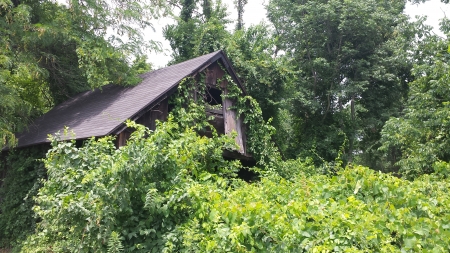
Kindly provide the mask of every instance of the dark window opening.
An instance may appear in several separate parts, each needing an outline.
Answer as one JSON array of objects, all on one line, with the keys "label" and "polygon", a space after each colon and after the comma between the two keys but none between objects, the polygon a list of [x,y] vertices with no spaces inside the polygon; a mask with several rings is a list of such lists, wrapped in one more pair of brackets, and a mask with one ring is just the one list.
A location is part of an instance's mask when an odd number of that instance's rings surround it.
[{"label": "dark window opening", "polygon": [[168,113],[172,112],[173,110],[174,108],[175,110],[175,102],[171,101],[169,101],[168,106]]},{"label": "dark window opening", "polygon": [[222,105],[222,99],[221,94],[222,96],[222,91],[218,89],[209,87],[207,87],[205,96],[205,100],[207,103],[208,104],[213,106],[216,105]]},{"label": "dark window opening", "polygon": [[[224,124],[222,98],[222,90],[212,87],[206,86],[205,94],[204,99],[206,103],[206,113],[208,117],[213,116],[212,118],[209,118],[209,122],[214,129],[216,130],[219,135],[224,134],[225,131]],[[204,135],[212,138],[212,129],[206,129]]]}]

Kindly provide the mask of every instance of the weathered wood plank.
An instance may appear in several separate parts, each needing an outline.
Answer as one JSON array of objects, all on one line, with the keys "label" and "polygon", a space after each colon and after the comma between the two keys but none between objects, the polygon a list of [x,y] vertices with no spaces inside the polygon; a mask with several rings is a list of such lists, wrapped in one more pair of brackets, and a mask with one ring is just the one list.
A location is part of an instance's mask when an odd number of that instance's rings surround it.
[{"label": "weathered wood plank", "polygon": [[126,128],[128,129],[126,129],[117,135],[116,142],[116,147],[119,148],[126,145],[127,140],[128,140],[131,135],[131,133],[130,129]]},{"label": "weathered wood plank", "polygon": [[[161,102],[145,113],[139,118],[136,121],[136,123],[141,124],[147,127],[152,130],[156,130],[156,120],[164,121],[167,120],[168,114],[168,98],[164,99]],[[133,130],[126,127],[122,132],[118,134],[116,141],[116,147],[118,148],[122,146],[126,145],[126,142],[130,137]]]},{"label": "weathered wood plank", "polygon": [[[242,120],[237,117],[237,115],[236,111],[231,109],[233,105],[233,101],[229,98],[225,98],[223,102],[223,108],[224,122],[225,134],[230,134],[234,131],[238,134],[235,138],[236,143],[239,147],[239,153],[243,154],[245,153],[243,137],[242,124]],[[226,96],[228,93],[227,85],[228,85],[226,80],[223,80],[221,84],[223,88],[224,95]]]},{"label": "weathered wood plank", "polygon": [[154,107],[150,110],[150,115],[151,121],[148,127],[150,128],[148,129],[155,130],[156,128],[156,120],[162,121],[166,121],[168,116],[168,100],[166,97],[161,103]]}]

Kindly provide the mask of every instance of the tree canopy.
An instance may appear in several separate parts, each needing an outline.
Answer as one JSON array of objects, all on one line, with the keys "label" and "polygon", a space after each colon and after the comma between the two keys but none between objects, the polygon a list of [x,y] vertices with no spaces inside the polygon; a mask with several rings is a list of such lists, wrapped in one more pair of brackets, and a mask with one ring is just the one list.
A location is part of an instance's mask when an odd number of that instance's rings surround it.
[{"label": "tree canopy", "polygon": [[[428,35],[419,49],[422,56],[413,69],[413,75],[417,78],[410,85],[408,100],[404,105],[405,107],[401,116],[389,119],[383,129],[381,142],[383,143],[382,149],[388,153],[393,152],[399,153],[397,158],[391,161],[406,175],[412,178],[416,177],[425,173],[430,173],[435,171],[437,167],[442,166],[442,162],[446,163],[450,161],[449,145],[448,120],[450,113],[448,105],[450,97],[448,86],[449,84],[448,80],[449,68],[448,64],[449,54],[449,40],[433,35]],[[448,21],[442,22],[442,28],[444,32],[448,32]]]},{"label": "tree canopy", "polygon": [[0,86],[1,94],[0,105],[1,119],[0,126],[1,146],[7,144],[14,146],[15,141],[13,133],[20,131],[28,124],[29,120],[47,111],[55,105],[65,100],[70,96],[85,90],[99,87],[111,83],[127,85],[135,84],[139,81],[136,68],[131,61],[156,45],[151,41],[145,42],[139,29],[151,25],[150,21],[159,15],[163,9],[163,2],[153,1],[94,1],[72,0],[63,5],[52,1],[19,1],[1,0],[0,5],[0,31],[2,46],[0,50]]},{"label": "tree canopy", "polygon": [[373,136],[379,133],[385,120],[400,107],[407,87],[408,74],[411,64],[404,53],[410,44],[407,37],[407,17],[402,14],[405,2],[371,1],[301,1],[293,5],[292,1],[272,0],[268,6],[268,16],[273,24],[278,40],[277,46],[293,59],[293,63],[298,70],[298,76],[291,86],[289,94],[295,94],[287,104],[288,115],[296,121],[293,131],[297,133],[296,139],[298,143],[289,150],[290,155],[314,156],[314,153],[326,160],[334,159],[339,146],[346,142],[346,159],[351,162],[355,153],[369,152],[374,143]]}]

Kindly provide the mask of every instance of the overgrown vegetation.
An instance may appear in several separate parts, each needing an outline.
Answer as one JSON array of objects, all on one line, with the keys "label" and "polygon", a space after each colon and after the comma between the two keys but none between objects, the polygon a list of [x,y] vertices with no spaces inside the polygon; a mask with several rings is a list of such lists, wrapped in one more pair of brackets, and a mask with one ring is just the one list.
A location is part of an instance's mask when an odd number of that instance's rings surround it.
[{"label": "overgrown vegetation", "polygon": [[[200,137],[193,126],[184,126],[171,117],[153,132],[131,123],[137,129],[126,146],[116,150],[110,137],[90,141],[80,148],[75,148],[73,143],[55,141],[46,161],[48,177],[39,193],[34,210],[42,220],[38,225],[36,232],[23,243],[22,252],[117,252],[225,252],[265,252],[316,251],[384,252],[417,251],[444,252],[449,250],[450,221],[448,179],[433,175],[423,176],[411,182],[362,167],[351,167],[338,171],[333,175],[323,175],[310,164],[299,161],[278,162],[273,170],[266,171],[260,182],[249,184],[234,177],[240,163],[222,160],[222,149],[234,147],[234,140],[225,136],[212,138]],[[284,168],[284,178],[275,173],[277,168]]]},{"label": "overgrown vegetation", "polygon": [[[137,74],[150,68],[141,55],[144,43],[138,28],[147,27],[150,21],[173,8],[180,8],[175,24],[167,26],[164,33],[172,48],[173,64],[224,48],[250,96],[243,96],[230,78],[227,97],[232,99],[247,128],[248,149],[256,160],[260,180],[247,183],[237,178],[235,173],[243,166],[237,161],[224,160],[222,151],[236,149],[233,136],[219,136],[214,130],[212,139],[201,136],[205,129],[211,130],[203,104],[191,99],[192,89],[202,76],[182,82],[170,117],[153,132],[130,121],[129,126],[136,129],[126,146],[116,150],[111,137],[89,140],[81,147],[72,142],[60,142],[55,138],[47,155],[39,148],[12,150],[0,168],[7,173],[1,189],[0,247],[14,247],[14,251],[33,252],[449,252],[450,220],[448,190],[450,167],[448,120],[449,116],[448,61],[450,53],[448,38],[433,35],[422,19],[412,23],[403,13],[406,1],[318,0],[293,1],[272,0],[267,3],[269,23],[246,27],[242,18],[247,1],[234,1],[239,15],[235,30],[231,30],[226,6],[219,0],[131,1],[97,1],[69,0],[65,6],[52,1],[0,0],[0,69],[0,145],[15,146],[13,133],[23,128],[28,122],[76,92],[112,83],[130,85],[138,82]],[[446,35],[450,30],[448,20],[442,20],[441,29]],[[379,172],[395,172],[397,177]],[[123,42],[117,35],[128,35]],[[195,92],[205,92],[197,86]]]},{"label": "overgrown vegetation", "polygon": [[0,190],[1,201],[0,210],[0,247],[9,247],[25,239],[27,235],[34,232],[36,225],[35,215],[32,208],[35,203],[33,198],[36,196],[41,185],[41,179],[46,178],[46,172],[43,162],[38,160],[45,157],[48,147],[39,146],[21,150],[11,151],[5,159],[4,163],[0,164],[0,171],[5,175]]},{"label": "overgrown vegetation", "polygon": [[[34,210],[41,220],[37,229],[37,233],[29,237],[23,245],[22,251],[27,252],[66,251],[90,251],[97,252],[121,249],[134,252],[158,252],[178,249],[174,241],[178,241],[180,225],[188,221],[192,216],[192,208],[197,204],[186,191],[196,182],[219,182],[224,189],[240,182],[234,178],[240,166],[239,161],[228,161],[223,158],[223,149],[234,150],[236,145],[232,136],[225,135],[219,136],[213,129],[213,139],[198,135],[206,128],[215,129],[208,123],[203,103],[196,103],[191,95],[194,79],[188,78],[179,85],[179,94],[172,100],[176,107],[167,122],[160,123],[155,131],[151,131],[130,121],[127,126],[136,128],[126,146],[116,149],[111,137],[88,141],[82,148],[76,148],[74,142],[59,142],[55,139],[45,161],[48,177],[36,198],[37,204]],[[253,115],[261,117],[258,104],[252,104],[256,109]],[[257,156],[263,164],[268,154],[261,153]],[[266,147],[271,144],[254,143]],[[260,130],[258,134],[269,135]],[[249,133],[256,131],[250,128]],[[258,150],[255,146],[252,150]]]},{"label": "overgrown vegetation", "polygon": [[149,252],[218,252],[229,251],[233,252],[346,251],[363,252],[370,251],[391,252],[427,250],[437,252],[444,252],[450,249],[450,245],[446,239],[450,234],[450,218],[447,179],[435,175],[422,177],[411,182],[362,167],[351,167],[324,175],[309,162],[274,160],[270,163],[261,163],[262,178],[260,182],[249,184],[237,178],[236,173],[240,166],[238,161],[225,161],[222,155],[223,149],[235,149],[234,139],[226,135],[211,138],[201,137],[198,133],[208,125],[202,105],[191,103],[188,108],[178,108],[176,118],[172,116],[153,132],[129,121],[129,126],[136,128],[126,146],[116,150],[111,137],[90,140],[78,149],[73,142],[59,142],[55,139],[45,161],[48,175],[36,199],[34,210],[41,220],[35,232],[22,245],[21,252]]}]

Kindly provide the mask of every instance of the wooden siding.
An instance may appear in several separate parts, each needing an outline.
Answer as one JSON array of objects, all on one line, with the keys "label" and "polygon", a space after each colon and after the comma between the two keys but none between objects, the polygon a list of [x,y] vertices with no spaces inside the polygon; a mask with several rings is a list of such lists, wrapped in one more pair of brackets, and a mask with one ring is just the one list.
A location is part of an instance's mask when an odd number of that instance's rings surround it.
[{"label": "wooden siding", "polygon": [[[228,98],[224,98],[222,104],[224,124],[224,134],[231,134],[234,130],[237,134],[235,140],[239,148],[239,153],[244,154],[246,153],[245,148],[243,123],[241,117],[237,118],[237,112],[231,109],[235,102]],[[206,76],[206,85],[214,86],[215,87],[220,88],[225,96],[228,94],[228,81],[225,79],[221,80],[225,73],[220,67],[217,63],[208,68]],[[217,85],[218,80],[220,81],[220,85]]]},{"label": "wooden siding", "polygon": [[128,128],[126,128],[126,129],[117,135],[116,142],[116,147],[118,148],[126,145],[126,142],[129,138],[131,134],[131,130]]},{"label": "wooden siding", "polygon": [[151,130],[155,130],[156,128],[156,120],[162,121],[166,121],[168,117],[168,100],[167,98],[164,100],[159,104],[153,108],[152,108],[150,112],[151,114],[151,122],[149,127]]},{"label": "wooden siding", "polygon": [[[147,127],[151,130],[156,130],[156,120],[163,121],[167,120],[168,114],[168,97],[158,104],[154,106],[140,117],[136,121],[136,123],[141,124]],[[126,127],[122,132],[117,135],[116,146],[119,147],[126,145],[126,142],[130,137],[133,130]]]},{"label": "wooden siding", "polygon": [[[225,98],[223,102],[223,108],[224,122],[225,134],[231,134],[234,130],[237,134],[238,135],[234,138],[236,142],[239,147],[239,152],[243,154],[245,153],[243,137],[242,119],[237,117],[237,114],[235,110],[229,108],[233,106],[233,102],[230,98]],[[228,92],[228,91],[226,87],[224,90],[224,94],[225,96]]]}]

